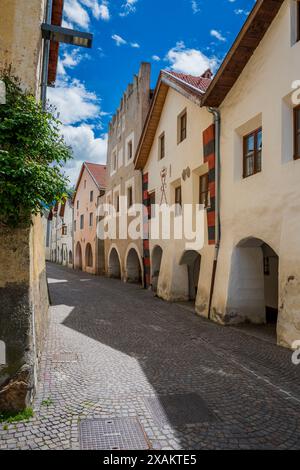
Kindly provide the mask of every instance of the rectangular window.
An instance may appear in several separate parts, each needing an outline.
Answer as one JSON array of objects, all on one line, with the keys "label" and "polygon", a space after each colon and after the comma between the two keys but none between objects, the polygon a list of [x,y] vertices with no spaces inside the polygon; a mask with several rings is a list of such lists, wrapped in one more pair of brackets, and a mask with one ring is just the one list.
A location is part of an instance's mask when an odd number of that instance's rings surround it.
[{"label": "rectangular window", "polygon": [[185,111],[179,116],[178,121],[178,128],[179,126],[178,135],[178,143],[180,143],[186,139],[187,135],[187,112]]},{"label": "rectangular window", "polygon": [[116,171],[117,169],[117,154],[115,151],[113,154],[113,170]]},{"label": "rectangular window", "polygon": [[165,156],[165,134],[163,133],[159,138],[159,158],[160,160],[164,158]]},{"label": "rectangular window", "polygon": [[90,202],[93,202],[93,195],[94,197],[93,191],[90,191]]},{"label": "rectangular window", "polygon": [[299,159],[300,157],[300,106],[297,106],[294,110],[294,159]]},{"label": "rectangular window", "polygon": [[77,200],[77,211],[79,208],[79,200]]},{"label": "rectangular window", "polygon": [[244,144],[243,167],[244,167],[243,176],[245,178],[255,174],[261,172],[262,154],[262,128],[260,128],[244,137]]},{"label": "rectangular window", "polygon": [[67,235],[67,227],[68,226],[64,225],[62,227],[62,235]]},{"label": "rectangular window", "polygon": [[86,179],[84,182],[84,189],[86,189]]},{"label": "rectangular window", "polygon": [[133,155],[133,145],[132,141],[129,141],[128,144],[128,150],[127,148],[128,156],[128,161],[130,161],[132,159]]},{"label": "rectangular window", "polygon": [[181,186],[177,186],[179,187],[175,188],[175,206],[176,204],[175,215],[177,216],[181,215],[182,211],[182,193]]},{"label": "rectangular window", "polygon": [[80,229],[83,230],[84,228],[84,215],[81,215],[80,218]]},{"label": "rectangular window", "polygon": [[133,191],[132,187],[128,187],[127,191],[128,207],[128,208],[132,207],[133,203]]},{"label": "rectangular window", "polygon": [[115,197],[115,208],[117,213],[119,213],[120,205],[119,195],[118,193]]},{"label": "rectangular window", "polygon": [[74,220],[74,232],[76,232],[76,220]]},{"label": "rectangular window", "polygon": [[92,227],[93,225],[93,213],[90,213],[89,216],[89,226]]},{"label": "rectangular window", "polygon": [[151,192],[149,196],[149,203],[150,207],[149,212],[149,217],[150,219],[155,218],[155,205],[156,201],[155,192]]},{"label": "rectangular window", "polygon": [[209,177],[208,172],[207,174],[200,176],[199,187],[199,204],[204,205],[204,206],[206,209],[209,205]]}]

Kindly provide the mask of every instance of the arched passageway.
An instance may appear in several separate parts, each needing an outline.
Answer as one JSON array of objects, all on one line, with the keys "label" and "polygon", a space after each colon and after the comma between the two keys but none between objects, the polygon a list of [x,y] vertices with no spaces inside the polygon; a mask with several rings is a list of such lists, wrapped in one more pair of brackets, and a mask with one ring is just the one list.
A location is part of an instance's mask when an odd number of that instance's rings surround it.
[{"label": "arched passageway", "polygon": [[158,246],[155,246],[152,252],[152,257],[151,268],[152,266],[151,275],[151,281],[152,291],[157,292],[159,277],[162,259],[163,253],[163,251],[161,247],[157,245]]},{"label": "arched passageway", "polygon": [[109,277],[117,279],[121,279],[121,269],[119,256],[117,250],[114,248],[110,251],[108,267]]},{"label": "arched passageway", "polygon": [[77,242],[75,254],[75,268],[81,270],[82,270],[82,251],[80,242]]},{"label": "arched passageway", "polygon": [[126,278],[127,282],[132,283],[141,284],[142,282],[142,273],[141,266],[139,258],[137,251],[133,248],[131,248],[128,253],[126,261]]},{"label": "arched passageway", "polygon": [[200,271],[201,258],[200,254],[196,251],[192,250],[187,250],[183,255],[180,262],[180,265],[186,265],[187,267],[188,284],[189,300],[191,301],[195,301],[197,296],[198,287]]},{"label": "arched passageway", "polygon": [[92,268],[93,266],[93,255],[92,248],[90,243],[89,242],[86,246],[85,255],[85,262],[87,267]]},{"label": "arched passageway", "polygon": [[236,247],[233,253],[229,288],[228,305],[228,309],[235,313],[239,319],[252,323],[261,324],[276,324],[278,317],[278,294],[279,272],[279,258],[275,251],[267,244],[263,240],[252,237],[241,241]]}]

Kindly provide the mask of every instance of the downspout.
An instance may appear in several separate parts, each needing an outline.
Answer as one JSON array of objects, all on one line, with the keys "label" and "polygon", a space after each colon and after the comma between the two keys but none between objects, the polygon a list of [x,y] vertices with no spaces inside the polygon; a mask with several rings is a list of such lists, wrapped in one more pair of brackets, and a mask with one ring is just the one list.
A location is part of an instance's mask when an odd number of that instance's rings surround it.
[{"label": "downspout", "polygon": [[[44,39],[43,61],[42,62],[42,72],[41,95],[41,100],[43,109],[45,109],[46,105],[46,100],[48,80],[48,67],[49,63],[50,45],[50,40],[48,39]],[[51,24],[52,14],[52,8],[53,0],[47,0],[46,12],[45,19],[45,23],[47,24]]]},{"label": "downspout", "polygon": [[216,187],[215,200],[215,252],[214,257],[212,274],[210,291],[208,313],[208,319],[211,319],[211,309],[214,291],[216,274],[217,268],[219,251],[220,247],[221,232],[220,215],[220,176],[221,172],[220,170],[221,166],[220,151],[220,140],[221,120],[220,111],[215,108],[207,107],[208,111],[213,114],[214,118],[215,130],[215,153],[216,157],[215,172]]},{"label": "downspout", "polygon": [[[144,251],[144,213],[143,216],[143,237],[142,241],[143,247],[142,245],[143,254],[142,258],[143,264],[143,288],[146,289],[147,289],[146,275],[146,269]],[[143,202],[143,171],[141,168],[139,171],[141,176],[142,194],[142,204]],[[149,230],[148,231],[148,236],[149,234]],[[144,211],[144,207],[143,205],[143,209]],[[148,218],[148,222],[149,224],[149,220]],[[147,228],[149,229],[149,227]]]}]

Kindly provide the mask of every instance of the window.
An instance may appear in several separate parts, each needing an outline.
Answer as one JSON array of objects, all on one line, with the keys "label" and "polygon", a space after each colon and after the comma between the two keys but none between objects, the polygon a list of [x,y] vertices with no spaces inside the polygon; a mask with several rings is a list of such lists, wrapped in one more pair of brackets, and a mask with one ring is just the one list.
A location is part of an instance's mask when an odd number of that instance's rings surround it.
[{"label": "window", "polygon": [[93,213],[90,213],[89,216],[89,226],[92,227],[93,225]]},{"label": "window", "polygon": [[299,159],[300,157],[300,106],[297,106],[294,110],[294,159]]},{"label": "window", "polygon": [[132,207],[133,203],[133,190],[131,186],[129,188],[128,186],[127,192],[128,208]]},{"label": "window", "polygon": [[118,212],[119,214],[120,204],[119,194],[116,194],[115,199],[115,207],[117,214]]},{"label": "window", "polygon": [[67,235],[67,227],[68,226],[64,225],[62,227],[62,235]]},{"label": "window", "polygon": [[149,196],[149,203],[150,207],[149,212],[149,218],[151,219],[155,217],[155,203],[156,201],[155,192],[151,192]]},{"label": "window", "polygon": [[129,141],[127,145],[127,153],[128,161],[132,159],[133,155],[133,145],[132,141]]},{"label": "window", "polygon": [[160,160],[164,158],[165,156],[165,134],[163,133],[159,138],[159,158]]},{"label": "window", "polygon": [[199,204],[204,205],[204,206],[206,209],[209,205],[209,177],[208,172],[207,174],[200,176],[199,187]]},{"label": "window", "polygon": [[114,152],[113,155],[113,170],[116,171],[117,169],[117,152]]},{"label": "window", "polygon": [[80,229],[83,230],[84,228],[84,215],[81,215],[80,218]]},{"label": "window", "polygon": [[243,174],[244,178],[248,177],[262,171],[261,170],[262,148],[262,128],[259,129],[244,137],[244,150],[243,165],[244,169]]},{"label": "window", "polygon": [[93,191],[90,191],[90,202],[93,202],[94,196]]},{"label": "window", "polygon": [[86,189],[86,179],[84,182],[84,189]]},{"label": "window", "polygon": [[187,112],[185,111],[179,116],[178,121],[178,143],[180,143],[186,139],[187,135]]},{"label": "window", "polygon": [[74,232],[76,232],[76,220],[74,220]]},{"label": "window", "polygon": [[181,186],[179,186],[175,188],[175,205],[176,203],[175,214],[176,216],[181,215],[182,203],[182,193]]},{"label": "window", "polygon": [[77,211],[79,208],[79,200],[77,200]]}]

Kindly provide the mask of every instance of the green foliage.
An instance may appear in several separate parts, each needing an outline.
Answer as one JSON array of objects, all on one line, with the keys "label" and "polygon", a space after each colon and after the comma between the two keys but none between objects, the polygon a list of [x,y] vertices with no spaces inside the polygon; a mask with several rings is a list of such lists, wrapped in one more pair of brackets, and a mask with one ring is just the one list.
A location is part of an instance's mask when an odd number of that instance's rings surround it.
[{"label": "green foliage", "polygon": [[65,143],[60,133],[60,123],[54,115],[54,110],[49,107],[45,112],[32,95],[22,91],[16,79],[6,75],[0,78],[6,85],[6,104],[0,106],[0,222],[13,227],[20,225],[30,225],[31,216],[39,213],[45,205],[50,205],[55,201],[60,201],[65,195],[68,181],[61,173],[62,167],[71,156],[71,150]]},{"label": "green foliage", "polygon": [[49,397],[49,398],[42,401],[41,404],[43,406],[49,407],[50,406],[53,404],[53,400]]},{"label": "green foliage", "polygon": [[[14,413],[0,413],[0,422],[13,423],[23,421],[27,421],[34,416],[34,413],[32,408],[29,407],[18,413],[12,414]],[[7,431],[7,426],[6,424],[3,428],[5,430],[4,428],[5,426]]]}]

